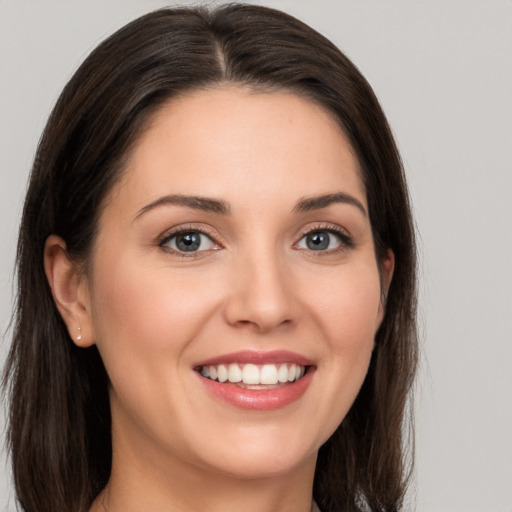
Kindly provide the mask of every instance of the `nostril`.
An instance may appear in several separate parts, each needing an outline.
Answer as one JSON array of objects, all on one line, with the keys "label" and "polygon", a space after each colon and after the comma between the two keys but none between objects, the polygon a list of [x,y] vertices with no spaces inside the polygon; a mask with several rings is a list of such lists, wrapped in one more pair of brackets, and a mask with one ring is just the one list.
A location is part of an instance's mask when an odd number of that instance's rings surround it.
[{"label": "nostril", "polygon": [[231,325],[244,329],[251,330],[258,333],[266,333],[290,324],[292,323],[292,320],[288,318],[282,319],[274,319],[268,316],[263,315],[259,318],[256,318],[252,320],[239,320]]}]

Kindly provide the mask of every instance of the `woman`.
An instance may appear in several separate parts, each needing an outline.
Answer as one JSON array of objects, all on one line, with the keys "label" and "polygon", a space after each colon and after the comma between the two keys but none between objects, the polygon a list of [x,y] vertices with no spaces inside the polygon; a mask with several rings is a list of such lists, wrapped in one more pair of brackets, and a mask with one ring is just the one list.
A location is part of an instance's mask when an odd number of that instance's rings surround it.
[{"label": "woman", "polygon": [[350,61],[322,36],[288,15],[262,7],[233,5],[215,9],[164,9],[135,20],[105,41],[89,56],[65,88],[51,116],[38,149],[23,214],[18,250],[18,298],[14,339],[5,374],[10,393],[9,439],[17,497],[25,511],[209,510],[284,511],[328,511],[389,511],[401,509],[409,469],[403,447],[404,413],[416,363],[414,235],[402,167],[390,130],[371,88]]}]

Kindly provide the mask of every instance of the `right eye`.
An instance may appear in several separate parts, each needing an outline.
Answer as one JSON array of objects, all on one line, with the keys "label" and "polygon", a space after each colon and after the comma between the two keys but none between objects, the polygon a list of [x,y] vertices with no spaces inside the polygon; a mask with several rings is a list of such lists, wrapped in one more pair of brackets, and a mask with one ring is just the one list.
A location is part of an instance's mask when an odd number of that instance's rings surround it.
[{"label": "right eye", "polygon": [[219,247],[208,235],[198,230],[187,230],[174,233],[159,244],[163,247],[167,247],[174,251],[181,253],[190,253],[199,252],[218,249]]}]

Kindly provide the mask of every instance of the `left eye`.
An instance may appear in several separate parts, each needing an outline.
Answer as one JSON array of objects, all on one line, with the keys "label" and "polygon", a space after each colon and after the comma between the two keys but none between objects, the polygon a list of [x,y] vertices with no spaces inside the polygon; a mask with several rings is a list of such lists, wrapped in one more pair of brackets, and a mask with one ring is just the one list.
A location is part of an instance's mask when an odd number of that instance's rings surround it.
[{"label": "left eye", "polygon": [[301,239],[297,245],[298,248],[316,251],[323,251],[336,249],[340,247],[343,243],[339,234],[326,230],[317,230],[306,234]]},{"label": "left eye", "polygon": [[166,239],[162,244],[177,252],[197,252],[211,250],[217,248],[217,244],[207,235],[198,231],[188,231],[184,232],[180,232],[173,235]]}]

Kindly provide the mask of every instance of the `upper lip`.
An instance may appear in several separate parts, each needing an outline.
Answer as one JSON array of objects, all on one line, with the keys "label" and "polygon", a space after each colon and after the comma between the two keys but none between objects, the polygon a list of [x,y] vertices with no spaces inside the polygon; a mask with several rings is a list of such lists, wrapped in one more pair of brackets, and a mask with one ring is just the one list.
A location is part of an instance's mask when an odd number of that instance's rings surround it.
[{"label": "upper lip", "polygon": [[261,351],[253,350],[243,350],[217,356],[197,362],[193,367],[199,367],[213,365],[237,363],[244,364],[252,363],[258,365],[284,363],[293,363],[302,366],[312,366],[313,362],[308,358],[300,354],[286,350]]}]

